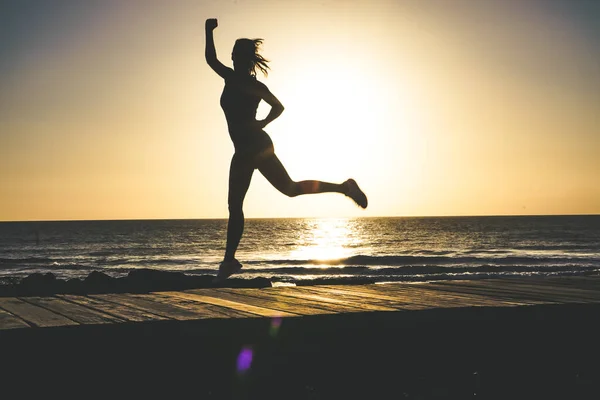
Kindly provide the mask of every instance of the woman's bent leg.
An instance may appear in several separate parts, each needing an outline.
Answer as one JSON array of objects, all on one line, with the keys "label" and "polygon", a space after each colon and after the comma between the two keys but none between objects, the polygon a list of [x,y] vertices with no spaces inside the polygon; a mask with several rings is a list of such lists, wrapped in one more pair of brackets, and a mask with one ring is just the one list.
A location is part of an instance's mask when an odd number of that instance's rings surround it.
[{"label": "woman's bent leg", "polygon": [[258,169],[274,187],[284,194],[290,197],[294,197],[299,195],[310,194],[334,192],[341,193],[349,197],[358,205],[364,209],[368,204],[367,197],[358,186],[353,179],[347,179],[344,183],[338,184],[314,180],[306,180],[298,182],[293,181],[276,155],[273,155],[265,159],[259,164]]},{"label": "woman's bent leg", "polygon": [[244,225],[243,202],[249,187],[254,169],[251,163],[247,160],[241,157],[234,155],[231,162],[229,178],[229,188],[228,199],[229,217],[227,229],[227,241],[224,261],[232,261],[235,257],[235,253],[237,249],[244,230]]},{"label": "woman's bent leg", "polygon": [[258,169],[273,186],[282,193],[290,197],[294,197],[299,195],[310,194],[334,192],[346,194],[346,189],[344,184],[338,184],[314,180],[307,180],[296,182],[291,179],[286,170],[276,155],[272,155],[260,163]]}]

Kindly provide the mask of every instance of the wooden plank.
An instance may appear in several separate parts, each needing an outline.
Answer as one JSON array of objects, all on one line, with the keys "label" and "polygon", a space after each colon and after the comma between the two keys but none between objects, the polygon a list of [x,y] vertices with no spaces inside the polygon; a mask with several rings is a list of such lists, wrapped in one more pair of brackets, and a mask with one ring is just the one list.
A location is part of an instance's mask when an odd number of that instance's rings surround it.
[{"label": "wooden plank", "polygon": [[[543,285],[547,284],[554,285],[549,279],[549,277],[506,277],[501,279],[500,281],[510,283],[508,282],[521,283],[530,284]],[[560,281],[564,281],[568,280],[563,277]],[[489,278],[484,281],[491,281]]]},{"label": "wooden plank", "polygon": [[[272,302],[280,302],[288,304],[295,307],[301,307],[300,309],[307,313],[317,309],[319,313],[334,314],[348,311],[342,307],[341,309],[339,304],[308,299],[304,298],[300,301],[297,297],[286,296],[277,292],[271,291],[270,288],[265,288],[261,289],[244,289],[244,294],[248,296],[256,297],[259,299],[263,299]],[[350,312],[356,312],[356,308],[351,308]],[[232,292],[237,289],[225,289],[228,291]],[[226,290],[224,289],[218,289],[221,290]]]},{"label": "wooden plank", "polygon": [[25,321],[2,309],[0,309],[0,330],[16,329],[23,328],[29,328],[30,326]]},{"label": "wooden plank", "polygon": [[400,286],[394,290],[384,290],[379,287],[385,285],[360,285],[351,287],[352,293],[361,293],[368,296],[386,297],[387,298],[393,299],[404,304],[403,308],[407,309],[409,304],[412,305],[412,309],[441,308],[453,308],[470,306],[463,301],[452,300],[440,297],[433,296],[407,289]]},{"label": "wooden plank", "polygon": [[328,314],[335,314],[343,312],[353,312],[362,311],[354,307],[347,307],[336,303],[320,301],[304,298],[300,299],[292,296],[287,296],[278,292],[272,291],[271,288],[265,288],[261,289],[245,289],[246,294],[251,295],[274,302],[278,301],[301,307],[309,307],[313,309],[319,309]]},{"label": "wooden plank", "polygon": [[141,322],[148,321],[165,320],[166,318],[156,314],[107,301],[97,298],[86,296],[74,295],[70,295],[56,295],[62,298],[81,305],[128,322]]},{"label": "wooden plank", "polygon": [[502,299],[501,298],[487,295],[485,296],[472,293],[468,294],[455,292],[450,292],[440,289],[439,287],[428,284],[427,286],[421,287],[421,290],[431,292],[438,296],[453,298],[458,299],[462,299],[465,301],[470,301],[473,305],[492,307],[496,306],[501,307],[510,307],[528,305],[518,301],[513,301]]},{"label": "wooden plank", "polygon": [[332,297],[331,295],[326,295],[314,294],[308,291],[302,290],[302,287],[276,287],[272,288],[267,288],[263,290],[285,296],[293,297],[303,300],[311,300],[324,303],[329,303],[336,306],[339,310],[339,312],[354,312],[377,311],[395,311],[395,308],[369,304],[366,302],[359,302]]},{"label": "wooden plank", "polygon": [[232,309],[211,304],[202,303],[184,298],[164,295],[162,292],[155,292],[150,294],[154,297],[151,300],[183,308],[199,315],[199,319],[208,319],[239,318],[258,318],[258,315],[247,312]]},{"label": "wooden plank", "polygon": [[521,293],[516,293],[511,291],[503,290],[499,288],[487,288],[479,286],[460,284],[461,283],[440,282],[430,284],[438,287],[438,289],[452,292],[476,294],[483,296],[491,296],[513,302],[518,302],[524,305],[551,304],[555,304],[560,302],[537,296],[525,295]]},{"label": "wooden plank", "polygon": [[[488,297],[500,298],[509,303],[535,304],[544,303],[595,303],[599,302],[600,293],[590,290],[571,287],[560,288],[554,285],[542,284],[537,284],[538,278],[534,280],[518,279],[492,279],[468,281],[451,281],[421,284],[396,284],[374,285],[379,291],[390,294],[390,292],[408,294],[410,293],[410,287],[420,287],[426,290],[447,290],[449,285],[453,289],[449,292],[462,292],[464,297],[465,289],[457,290],[457,286],[462,288],[466,287],[476,289],[468,291],[470,295],[476,295]],[[461,297],[455,297],[458,302]],[[413,296],[417,295],[413,291]]]},{"label": "wooden plank", "polygon": [[[320,297],[319,298],[318,302],[322,296],[333,299],[337,302],[342,302],[339,304],[346,304],[368,311],[397,311],[398,309],[394,303],[372,298],[359,297],[347,294],[341,294],[325,289],[321,289],[317,286],[302,286],[294,288],[294,291]],[[399,303],[403,305],[405,303]]]},{"label": "wooden plank", "polygon": [[579,296],[583,296],[595,299],[600,299],[600,290],[589,289],[579,285],[575,286],[572,286],[564,284],[555,284],[546,281],[534,282],[520,282],[510,281],[506,283],[506,287],[528,287],[545,292],[550,292],[557,291],[568,295]]},{"label": "wooden plank", "polygon": [[229,308],[254,314],[265,317],[286,317],[297,316],[296,314],[252,305],[218,298],[206,295],[203,293],[208,289],[196,289],[192,290],[188,290],[183,292],[161,292],[162,294],[171,296],[184,298],[202,303],[206,303]]},{"label": "wooden plank", "polygon": [[368,293],[347,291],[321,286],[303,286],[302,289],[307,292],[320,295],[333,296],[339,299],[355,302],[360,302],[391,308],[396,311],[428,308],[423,306],[411,304],[401,301],[391,296],[373,296]]},{"label": "wooden plank", "polygon": [[[424,285],[419,287],[420,290],[427,294],[428,297],[434,297],[439,299],[458,300],[463,304],[468,303],[468,305],[477,306],[513,306],[518,305],[518,303],[508,302],[497,299],[490,299],[482,296],[474,295],[465,295],[454,293],[443,292],[430,288],[429,285]],[[337,290],[343,294],[352,293],[349,295],[358,298],[363,296],[370,301],[376,296],[372,296],[368,293]],[[385,300],[377,300],[380,301],[385,301],[389,306],[398,307],[398,304],[406,306],[405,302],[400,304],[397,300],[399,298],[392,295],[384,295],[382,297],[396,300],[396,306],[393,302]],[[318,287],[310,287],[310,290],[316,291],[325,290],[335,290],[337,289],[333,289]],[[406,296],[403,292],[402,297]]]},{"label": "wooden plank", "polygon": [[415,283],[399,285],[395,284],[374,285],[374,289],[389,294],[393,293],[400,294],[427,303],[443,301],[443,302],[460,306],[513,306],[524,305],[520,302],[508,301],[497,298],[492,298],[489,296],[483,296],[472,293],[468,294],[444,291],[439,290],[438,287],[429,282],[425,283]]},{"label": "wooden plank", "polygon": [[545,278],[545,280],[548,284],[557,285],[563,285],[585,289],[589,290],[600,291],[600,279],[589,279],[589,277],[579,276],[554,276]]},{"label": "wooden plank", "polygon": [[564,290],[566,291],[553,290],[546,287],[531,285],[525,285],[505,282],[501,282],[501,280],[492,280],[488,281],[479,281],[475,284],[471,283],[465,283],[460,285],[467,285],[476,286],[482,288],[489,289],[511,293],[515,295],[549,301],[555,301],[567,303],[583,303],[596,302],[596,301],[585,296],[581,293],[574,293]]},{"label": "wooden plank", "polygon": [[166,302],[161,301],[157,294],[121,294],[116,296],[118,302],[161,315],[172,319],[181,320],[192,320],[210,318],[214,317],[214,313],[207,309],[198,307],[194,309]]},{"label": "wooden plank", "polygon": [[537,299],[525,298],[515,295],[515,293],[497,288],[487,288],[467,283],[465,284],[461,281],[455,281],[451,282],[445,281],[433,282],[429,284],[432,289],[446,291],[456,293],[462,293],[467,295],[474,294],[485,297],[500,298],[506,301],[513,301],[525,304],[537,304],[554,303],[552,302],[548,302]]},{"label": "wooden plank", "polygon": [[325,307],[318,307],[318,304],[304,302],[300,302],[285,296],[277,296],[269,293],[261,289],[234,289],[220,288],[213,291],[221,298],[233,301],[237,301],[255,305],[262,307],[275,309],[299,315],[308,315],[331,314],[337,312]]},{"label": "wooden plank", "polygon": [[[600,301],[600,291],[590,290],[580,287],[571,287],[564,285],[548,285],[547,283],[539,282],[526,282],[510,280],[506,282],[503,282],[503,286],[507,288],[517,288],[521,290],[526,290],[536,292],[536,293],[553,295],[557,294],[563,296],[571,297],[574,299],[580,299],[595,302]],[[490,281],[485,283],[493,285]]]},{"label": "wooden plank", "polygon": [[60,298],[54,297],[27,297],[27,301],[33,304],[47,309],[53,312],[64,316],[81,324],[102,324],[118,322],[122,322],[123,321],[112,316],[75,303],[70,302]]},{"label": "wooden plank", "polygon": [[386,294],[370,287],[376,285],[323,285],[318,288],[323,288],[334,293],[344,293],[362,297],[393,301],[398,301],[401,296],[397,296],[392,294]]},{"label": "wooden plank", "polygon": [[592,279],[586,276],[547,276],[543,277],[512,277],[502,278],[501,281],[519,283],[540,285],[561,286],[579,287],[583,289],[587,288],[588,286],[592,286],[600,290],[600,280]]},{"label": "wooden plank", "polygon": [[41,307],[37,306],[18,298],[10,297],[5,298],[0,298],[0,308],[1,308],[22,319],[30,325],[37,327],[48,327],[74,325],[78,325],[78,323],[70,319]]},{"label": "wooden plank", "polygon": [[399,310],[417,310],[431,308],[427,305],[421,304],[412,301],[401,296],[388,295],[377,291],[368,289],[366,286],[360,285],[348,285],[350,286],[334,285],[329,286],[325,285],[320,287],[326,289],[334,293],[348,294],[363,299],[377,299],[383,301],[389,302],[388,305]]},{"label": "wooden plank", "polygon": [[387,284],[385,285],[373,285],[372,290],[382,293],[397,296],[406,300],[426,305],[433,308],[448,308],[471,307],[482,305],[474,297],[445,295],[440,293],[436,293],[424,289],[422,285],[394,284]]},{"label": "wooden plank", "polygon": [[140,297],[129,294],[100,294],[96,295],[88,295],[91,297],[140,310],[164,317],[165,319],[180,320],[189,320],[198,319],[199,315],[188,310],[167,304],[148,300],[148,298]]}]

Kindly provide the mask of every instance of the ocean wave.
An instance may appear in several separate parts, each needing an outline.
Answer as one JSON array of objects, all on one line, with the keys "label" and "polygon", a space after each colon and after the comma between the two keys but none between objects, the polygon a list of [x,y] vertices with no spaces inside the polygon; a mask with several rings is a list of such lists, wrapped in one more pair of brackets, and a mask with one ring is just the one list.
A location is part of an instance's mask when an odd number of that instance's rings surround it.
[{"label": "ocean wave", "polygon": [[117,251],[95,251],[93,252],[88,253],[89,256],[98,257],[103,257],[112,256],[120,253],[116,252]]},{"label": "ocean wave", "polygon": [[[429,255],[357,255],[345,258],[325,260],[313,259],[267,259],[241,260],[246,268],[259,269],[264,272],[277,271],[287,273],[294,273],[309,268],[327,273],[329,267],[333,268],[332,273],[343,267],[348,271],[380,271],[386,268],[400,268],[404,271],[437,270],[442,271],[448,268],[463,268],[467,270],[471,268],[487,268],[497,270],[500,266],[515,270],[526,270],[535,267],[545,268],[562,267],[600,267],[600,258],[596,254],[586,255],[559,255],[555,256],[543,255],[496,255],[492,256],[462,255],[446,255],[433,254]],[[38,268],[43,266],[51,270],[58,267],[65,269],[105,268],[112,270],[116,268],[130,269],[143,267],[192,271],[199,267],[204,271],[215,269],[218,265],[209,259],[204,260],[196,256],[180,257],[122,257],[91,258],[87,257],[40,257],[0,258],[0,269],[21,268],[33,267]]]},{"label": "ocean wave", "polygon": [[590,245],[584,244],[569,244],[563,243],[565,244],[551,245],[553,244],[535,245],[519,245],[514,248],[518,250],[543,251],[567,251],[565,250],[574,251],[598,251],[598,247],[593,247],[598,243],[590,243]]},{"label": "ocean wave", "polygon": [[[562,265],[530,266],[521,265],[509,266],[500,266],[485,265],[481,266],[442,267],[438,266],[412,266],[375,268],[364,266],[337,266],[320,267],[310,266],[302,267],[298,266],[282,267],[256,268],[246,265],[236,276],[243,279],[249,279],[260,277],[269,279],[273,282],[289,282],[301,285],[334,284],[360,284],[384,282],[421,282],[425,281],[486,279],[515,276],[555,276],[578,275],[600,275],[600,266]],[[0,273],[0,281],[13,278],[22,278],[34,272],[43,273],[51,272],[59,279],[83,278],[92,271],[102,272],[114,277],[124,276],[137,269],[148,269],[143,267],[126,267],[104,268],[67,264],[54,269],[38,268],[21,269],[9,274]],[[212,275],[216,274],[216,268],[171,269],[165,268],[149,268],[169,272],[175,272],[193,276]]]},{"label": "ocean wave", "polygon": [[165,258],[153,258],[135,258],[131,259],[125,258],[109,260],[94,260],[94,263],[101,266],[120,266],[124,265],[141,266],[167,266],[172,265],[176,266],[183,265],[195,265],[199,264],[199,261],[195,259]]},{"label": "ocean wave", "polygon": [[[382,278],[389,279],[396,277],[401,280],[413,277],[421,277],[436,278],[446,276],[466,276],[473,275],[486,276],[519,275],[542,274],[579,274],[600,272],[600,266],[573,264],[569,265],[553,265],[535,266],[523,265],[501,266],[491,265],[469,266],[416,266],[382,267],[376,268],[365,266],[329,266],[325,267],[311,266],[264,267],[256,268],[246,264],[238,274],[242,276],[252,276],[275,277],[290,280],[314,277],[353,277],[357,279],[373,279],[379,282]],[[178,272],[191,275],[210,275],[216,273],[216,268],[166,269],[160,267],[161,271]],[[131,268],[113,268],[105,270],[119,273],[127,273]]]},{"label": "ocean wave", "polygon": [[39,257],[27,257],[25,258],[0,258],[0,267],[10,266],[14,265],[23,264],[47,264],[49,265],[57,261],[51,258]]},{"label": "ocean wave", "polygon": [[493,257],[481,257],[461,256],[453,257],[398,255],[385,256],[356,255],[346,258],[327,260],[293,259],[285,259],[246,261],[246,264],[255,265],[261,264],[266,265],[348,265],[383,266],[415,266],[438,265],[501,265],[534,264],[538,265],[551,264],[572,264],[577,262],[592,263],[596,264],[600,266],[600,258],[590,257],[559,257],[515,256]]},{"label": "ocean wave", "polygon": [[[357,255],[345,258],[330,260],[288,259],[242,260],[244,267],[239,274],[243,276],[286,276],[295,279],[308,279],[312,277],[342,276],[380,280],[390,276],[408,280],[411,277],[436,277],[474,274],[494,276],[504,274],[587,273],[600,270],[600,258],[594,256],[578,257],[566,257],[561,255],[554,257],[529,255],[521,256],[502,255],[489,257],[443,255]],[[192,257],[163,258],[145,257],[120,257],[115,259],[67,258],[24,257],[20,258],[0,258],[0,270],[5,275],[15,272],[23,273],[29,270],[53,272],[58,274],[75,275],[94,270],[118,274],[126,274],[130,271],[141,268],[148,268],[194,275],[214,274],[219,264]]]},{"label": "ocean wave", "polygon": [[586,276],[593,275],[598,276],[600,272],[599,268],[582,271],[565,270],[561,271],[554,270],[548,271],[531,271],[523,272],[507,271],[499,273],[488,273],[484,272],[474,273],[456,273],[452,272],[430,275],[426,274],[408,275],[357,276],[347,275],[322,276],[314,275],[299,276],[273,275],[268,278],[273,282],[281,282],[293,284],[298,286],[342,284],[366,284],[394,282],[416,282],[439,281],[462,280],[473,280],[503,278],[514,277],[537,277],[560,276]]},{"label": "ocean wave", "polygon": [[537,266],[521,265],[501,266],[491,265],[469,266],[437,266],[433,265],[423,266],[413,266],[391,267],[375,268],[363,266],[323,267],[305,267],[243,268],[241,273],[281,274],[290,275],[339,275],[388,276],[427,275],[443,274],[454,273],[486,273],[490,274],[511,273],[556,272],[574,272],[593,271],[600,270],[600,266],[572,264],[570,265],[551,265]]}]

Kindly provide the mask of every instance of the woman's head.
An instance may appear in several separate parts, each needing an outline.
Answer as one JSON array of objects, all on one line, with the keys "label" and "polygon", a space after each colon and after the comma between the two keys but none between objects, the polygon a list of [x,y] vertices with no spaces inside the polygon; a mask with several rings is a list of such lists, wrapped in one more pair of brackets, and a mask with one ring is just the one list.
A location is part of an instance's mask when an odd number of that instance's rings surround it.
[{"label": "woman's head", "polygon": [[256,76],[256,69],[260,70],[265,76],[268,75],[269,66],[267,65],[268,61],[259,54],[258,50],[263,41],[262,39],[249,39],[244,38],[236,40],[232,53],[232,59],[236,70],[247,72],[252,76]]}]

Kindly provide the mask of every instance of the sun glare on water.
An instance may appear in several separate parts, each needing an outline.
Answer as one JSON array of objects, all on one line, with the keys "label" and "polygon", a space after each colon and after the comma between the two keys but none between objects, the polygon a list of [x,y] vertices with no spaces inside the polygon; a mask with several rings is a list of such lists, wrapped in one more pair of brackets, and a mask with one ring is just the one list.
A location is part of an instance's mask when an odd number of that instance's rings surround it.
[{"label": "sun glare on water", "polygon": [[341,218],[332,219],[316,219],[307,221],[308,226],[299,237],[297,241],[298,245],[296,249],[292,251],[290,255],[293,259],[323,261],[341,259],[349,257],[353,255],[353,247],[360,245],[360,239],[357,234],[356,229],[352,220]]}]

